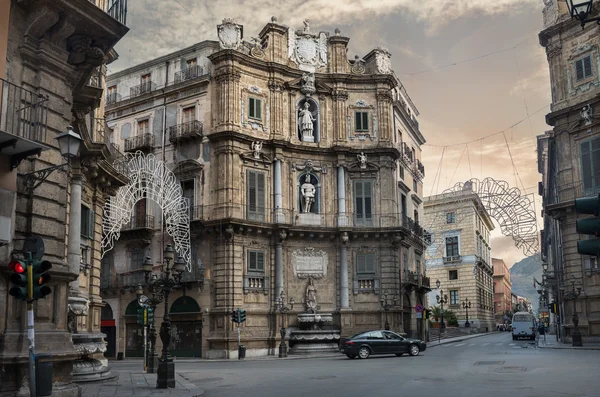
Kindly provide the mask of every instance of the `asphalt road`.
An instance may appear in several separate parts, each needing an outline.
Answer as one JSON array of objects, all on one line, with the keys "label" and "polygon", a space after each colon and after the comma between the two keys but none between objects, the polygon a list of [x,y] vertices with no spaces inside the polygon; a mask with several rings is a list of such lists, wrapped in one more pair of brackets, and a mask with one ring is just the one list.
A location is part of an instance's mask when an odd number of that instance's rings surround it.
[{"label": "asphalt road", "polygon": [[[538,349],[533,341],[512,341],[511,333],[497,333],[459,342],[436,346],[436,342],[430,342],[427,350],[417,357],[373,356],[365,360],[356,359],[350,360],[344,356],[318,359],[209,362],[176,362],[177,373],[204,390],[206,397],[254,397],[361,396],[386,397],[410,396],[479,397],[485,396],[534,397],[600,397],[600,351]],[[125,366],[129,365],[124,363],[114,367]]]}]

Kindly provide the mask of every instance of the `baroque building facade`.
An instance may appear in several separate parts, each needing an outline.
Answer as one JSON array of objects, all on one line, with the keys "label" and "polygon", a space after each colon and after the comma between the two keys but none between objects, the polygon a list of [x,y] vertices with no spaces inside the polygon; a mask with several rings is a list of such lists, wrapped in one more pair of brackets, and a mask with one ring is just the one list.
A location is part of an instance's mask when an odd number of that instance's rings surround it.
[{"label": "baroque building facade", "polygon": [[[540,43],[546,50],[549,67],[552,96],[551,112],[546,116],[546,121],[553,128],[538,137],[538,170],[542,175],[539,192],[543,199],[544,227],[541,236],[541,257],[543,262],[549,264],[540,290],[546,301],[558,303],[558,313],[550,328],[556,327],[558,335],[563,342],[570,342],[574,328],[573,315],[575,309],[578,315],[578,325],[584,341],[600,341],[600,265],[597,258],[578,254],[577,241],[589,237],[576,233],[576,220],[583,216],[575,214],[574,203],[576,198],[597,196],[600,192],[600,126],[598,122],[600,83],[600,64],[598,60],[599,42],[596,29],[587,24],[583,30],[578,21],[571,19],[565,3],[553,0],[547,2],[543,11],[544,28],[539,35]],[[598,14],[598,4],[594,3],[592,15]],[[578,296],[574,293],[579,286],[583,292]]]},{"label": "baroque building facade", "polygon": [[512,321],[512,305],[511,301],[512,287],[510,272],[503,259],[496,258],[492,258],[494,289],[494,315],[496,324],[506,324],[510,321]]},{"label": "baroque building facade", "polygon": [[[279,343],[279,326],[284,319],[292,345],[299,314],[312,309],[332,315],[333,322],[325,327],[343,336],[367,329],[382,328],[387,315],[393,330],[423,337],[423,321],[416,318],[414,305],[425,304],[424,293],[430,289],[421,257],[427,244],[427,234],[421,226],[424,168],[420,160],[421,146],[425,141],[417,122],[418,111],[391,67],[390,53],[382,47],[349,61],[346,55],[349,39],[340,33],[312,32],[307,20],[303,29],[296,30],[282,25],[273,18],[250,44],[242,38],[243,27],[227,18],[217,28],[218,41],[209,40],[108,76],[106,113],[113,143],[130,152],[142,152],[164,160],[175,175],[190,206],[192,272],[186,274],[183,288],[174,292],[171,318],[174,354],[208,357],[237,357],[237,333],[229,318],[232,309],[245,308],[248,320],[242,324],[241,339],[249,355],[273,354]],[[112,308],[112,317],[102,320],[114,328],[115,340],[111,355],[142,355],[142,330],[135,320],[137,284],[144,285],[142,263],[147,256],[159,264],[162,250],[171,238],[163,232],[162,211],[155,203],[142,199],[134,207],[131,220],[121,231],[121,237],[104,257],[102,287],[104,301]],[[286,303],[291,296],[297,303],[283,320],[276,303],[283,292]],[[394,304],[384,310],[380,301],[386,294]],[[161,318],[163,308],[158,307],[155,318]]]},{"label": "baroque building facade", "polygon": [[[449,299],[444,308],[456,312],[460,327],[466,322],[466,313],[462,306],[463,302],[470,302],[471,307],[468,311],[471,328],[476,332],[487,332],[495,329],[494,314],[493,270],[491,262],[490,231],[494,229],[492,220],[478,195],[473,192],[470,184],[466,182],[462,190],[426,197],[424,201],[424,225],[430,233],[432,242],[427,251],[426,263],[427,273],[433,282],[440,281],[440,288]],[[440,291],[431,291],[428,297],[431,305],[435,305]]]},{"label": "baroque building facade", "polygon": [[[42,247],[37,253],[52,263],[50,287],[53,291],[47,297],[34,302],[35,350],[41,361],[51,361],[53,365],[53,396],[76,396],[81,394],[75,382],[107,378],[112,376],[103,353],[106,347],[99,329],[102,304],[99,292],[101,224],[101,209],[104,201],[127,181],[113,167],[114,158],[99,129],[91,121],[93,115],[102,112],[102,78],[105,65],[117,57],[112,47],[126,34],[126,0],[110,2],[83,0],[45,0],[41,1],[4,1],[0,6],[0,144],[0,227],[1,231],[0,246],[0,305],[3,315],[0,321],[0,396],[10,396],[28,392],[28,349],[26,304],[9,295],[9,261],[24,259],[24,251]],[[69,125],[82,139],[78,156],[65,164],[55,138],[68,130]],[[83,204],[93,211],[82,220]]]}]

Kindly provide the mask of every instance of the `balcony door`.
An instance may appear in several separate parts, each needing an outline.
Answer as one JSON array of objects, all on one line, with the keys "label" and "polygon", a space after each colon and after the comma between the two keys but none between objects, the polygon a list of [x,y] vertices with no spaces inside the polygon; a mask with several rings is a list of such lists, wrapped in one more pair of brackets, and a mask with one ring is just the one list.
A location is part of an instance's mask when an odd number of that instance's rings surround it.
[{"label": "balcony door", "polygon": [[146,222],[147,208],[147,203],[145,198],[140,200],[135,204],[134,222],[133,220],[133,222],[135,227],[141,227],[145,226]]},{"label": "balcony door", "polygon": [[191,106],[183,109],[182,113],[183,133],[187,134],[191,132],[193,127],[193,123],[196,119],[196,110],[195,106]]},{"label": "balcony door", "polygon": [[372,226],[373,222],[373,181],[354,181],[355,213],[355,222],[357,226]]},{"label": "balcony door", "polygon": [[194,179],[181,182],[181,186],[183,191],[183,197],[188,200],[190,220],[194,219],[195,207],[195,194]]}]

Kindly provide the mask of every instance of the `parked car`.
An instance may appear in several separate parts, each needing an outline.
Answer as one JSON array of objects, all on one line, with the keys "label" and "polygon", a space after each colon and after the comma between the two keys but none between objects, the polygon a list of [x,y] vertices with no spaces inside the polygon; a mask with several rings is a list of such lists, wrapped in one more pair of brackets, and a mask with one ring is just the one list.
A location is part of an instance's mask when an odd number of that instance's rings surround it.
[{"label": "parked car", "polygon": [[405,352],[412,356],[417,356],[421,352],[426,351],[426,343],[420,340],[402,337],[396,333],[385,330],[375,330],[357,334],[349,338],[341,340],[340,345],[340,352],[344,354],[351,359],[358,357],[362,359],[367,359],[370,355],[381,354],[394,354],[401,357]]}]

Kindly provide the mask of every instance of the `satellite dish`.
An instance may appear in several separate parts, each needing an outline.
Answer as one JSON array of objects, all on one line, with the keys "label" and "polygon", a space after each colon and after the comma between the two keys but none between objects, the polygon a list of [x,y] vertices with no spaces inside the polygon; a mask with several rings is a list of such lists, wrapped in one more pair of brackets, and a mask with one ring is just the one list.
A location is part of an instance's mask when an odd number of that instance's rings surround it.
[{"label": "satellite dish", "polygon": [[31,251],[32,259],[37,260],[42,260],[44,253],[44,242],[42,238],[38,235],[32,235],[27,237],[24,243],[23,248],[24,253]]}]

